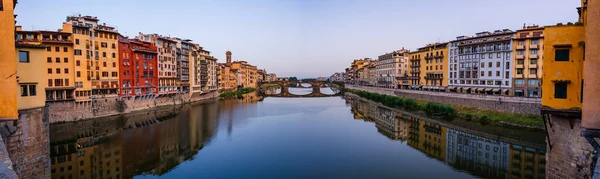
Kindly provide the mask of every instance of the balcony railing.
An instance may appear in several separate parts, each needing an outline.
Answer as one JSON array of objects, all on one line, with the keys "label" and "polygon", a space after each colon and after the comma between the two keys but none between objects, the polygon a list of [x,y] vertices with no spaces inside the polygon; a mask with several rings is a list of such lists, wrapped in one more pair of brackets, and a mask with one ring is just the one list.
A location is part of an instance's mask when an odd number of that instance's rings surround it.
[{"label": "balcony railing", "polygon": [[539,45],[537,44],[531,44],[530,47],[530,49],[538,49],[539,47]]},{"label": "balcony railing", "polygon": [[524,55],[516,55],[516,59],[524,59]]},{"label": "balcony railing", "polygon": [[525,49],[524,45],[517,45],[516,48],[516,50],[524,50]]}]

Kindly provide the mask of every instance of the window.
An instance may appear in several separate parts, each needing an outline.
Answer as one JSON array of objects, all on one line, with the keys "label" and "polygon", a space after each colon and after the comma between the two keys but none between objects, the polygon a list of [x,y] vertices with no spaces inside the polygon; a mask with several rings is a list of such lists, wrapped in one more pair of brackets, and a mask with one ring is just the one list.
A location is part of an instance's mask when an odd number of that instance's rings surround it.
[{"label": "window", "polygon": [[500,71],[496,71],[496,76],[500,76]]},{"label": "window", "polygon": [[506,69],[510,69],[510,62],[506,62],[506,67],[505,65]]},{"label": "window", "polygon": [[523,46],[525,42],[524,40],[520,40],[519,42],[518,40],[518,45],[521,46]]},{"label": "window", "polygon": [[554,98],[561,99],[566,99],[567,95],[567,83],[555,83],[554,86],[554,90],[555,90],[554,94]]},{"label": "window", "polygon": [[58,47],[55,47],[55,52],[60,52],[60,47],[56,46]]},{"label": "window", "polygon": [[106,67],[107,66],[105,61],[104,63],[103,61],[103,67]]},{"label": "window", "polygon": [[48,68],[47,71],[48,74],[52,74],[52,68]]},{"label": "window", "polygon": [[55,60],[56,63],[60,63],[60,57],[56,57]]},{"label": "window", "polygon": [[63,47],[63,52],[68,52],[68,47]]},{"label": "window", "polygon": [[528,81],[528,85],[539,85],[539,81],[536,79],[529,79]]},{"label": "window", "polygon": [[530,62],[530,64],[537,64],[537,61],[539,60],[535,59],[531,59]]},{"label": "window", "polygon": [[113,62],[112,65],[114,67],[116,67],[116,62]]},{"label": "window", "polygon": [[79,44],[79,39],[75,39],[75,44],[79,45],[77,44]]},{"label": "window", "polygon": [[64,73],[67,74],[69,73],[68,68],[64,68]]},{"label": "window", "polygon": [[51,87],[53,86],[52,79],[48,79],[47,82],[48,80],[48,86]]},{"label": "window", "polygon": [[80,71],[77,71],[76,74],[77,77],[80,77]]},{"label": "window", "polygon": [[490,67],[492,67],[492,62],[488,62],[488,67],[492,68]]},{"label": "window", "polygon": [[537,73],[537,69],[531,69],[529,70],[531,75],[536,75]]},{"label": "window", "polygon": [[80,66],[80,61],[78,59],[76,62],[76,66]]},{"label": "window", "polygon": [[118,73],[116,72],[112,72],[112,77],[117,77],[118,75]]},{"label": "window", "polygon": [[520,55],[524,55],[524,51],[517,51],[517,54]]},{"label": "window", "polygon": [[537,45],[538,44],[538,40],[537,39],[533,39],[532,41],[531,39],[531,45]]},{"label": "window", "polygon": [[101,45],[102,48],[106,48],[107,47],[107,43],[106,42],[102,42]]},{"label": "window", "polygon": [[116,53],[112,53],[112,58],[116,58]]},{"label": "window", "polygon": [[523,85],[524,84],[524,80],[522,79],[516,79],[515,81],[515,85]]},{"label": "window", "polygon": [[533,55],[537,55],[538,54],[538,50],[530,50],[530,54]]},{"label": "window", "polygon": [[105,57],[106,57],[106,52],[102,52],[102,56]]},{"label": "window", "polygon": [[21,96],[28,96],[28,89],[27,85],[20,85],[21,87]]},{"label": "window", "polygon": [[82,51],[77,49],[74,50],[74,55],[82,55]]},{"label": "window", "polygon": [[492,71],[488,71],[488,76],[492,77],[490,76],[492,76]]},{"label": "window", "polygon": [[491,52],[488,56],[491,60],[493,56]]},{"label": "window", "polygon": [[496,63],[496,67],[500,67],[500,64],[502,63],[498,62]]},{"label": "window", "polygon": [[485,68],[485,63],[483,61],[481,64],[482,69],[483,68]]},{"label": "window", "polygon": [[479,76],[484,77],[485,75],[484,71],[481,71],[481,75]]},{"label": "window", "polygon": [[36,85],[28,85],[29,89],[29,96],[36,96],[36,91],[37,93],[36,89]]},{"label": "window", "polygon": [[68,58],[65,57],[63,60],[64,63],[68,63]]},{"label": "window", "polygon": [[569,61],[569,49],[556,49],[555,52],[555,61]]},{"label": "window", "polygon": [[47,62],[50,63],[52,62],[52,58],[51,57],[47,57]]},{"label": "window", "polygon": [[497,54],[497,58],[500,58],[501,56],[501,54],[499,53],[495,53]]},{"label": "window", "polygon": [[517,64],[521,65],[524,64],[524,60],[517,60]]},{"label": "window", "polygon": [[24,63],[28,63],[30,62],[29,57],[29,52],[27,51],[19,51],[19,62]]},{"label": "window", "polygon": [[112,48],[115,49],[116,47],[116,46],[113,42],[112,44]]},{"label": "window", "polygon": [[56,68],[56,74],[60,74],[61,73],[60,70],[61,72],[60,68]]},{"label": "window", "polygon": [[509,77],[509,72],[507,70],[505,73],[505,78],[508,79]]}]

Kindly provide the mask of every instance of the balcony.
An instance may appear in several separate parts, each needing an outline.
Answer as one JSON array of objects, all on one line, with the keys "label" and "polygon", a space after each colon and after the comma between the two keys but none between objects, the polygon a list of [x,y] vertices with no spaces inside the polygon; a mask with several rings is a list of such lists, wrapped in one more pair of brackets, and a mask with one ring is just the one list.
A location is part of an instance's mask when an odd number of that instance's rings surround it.
[{"label": "balcony", "polygon": [[420,70],[412,70],[411,73],[420,73]]},{"label": "balcony", "polygon": [[433,56],[426,56],[425,58],[426,60],[430,60],[433,59]]},{"label": "balcony", "polygon": [[516,55],[516,59],[524,59],[524,55]]},{"label": "balcony", "polygon": [[445,56],[442,54],[438,55],[436,55],[435,58],[443,58]]},{"label": "balcony", "polygon": [[410,61],[420,61],[422,59],[420,58],[412,58],[414,59],[410,59]]},{"label": "balcony", "polygon": [[514,67],[517,68],[522,68],[520,69],[524,68],[524,65],[522,64],[518,64]]},{"label": "balcony", "polygon": [[530,63],[529,68],[538,68],[538,65],[536,64],[531,64]]},{"label": "balcony", "polygon": [[537,44],[531,44],[530,47],[530,49],[539,49],[539,45]]},{"label": "balcony", "polygon": [[523,78],[523,74],[516,74],[514,78]]},{"label": "balcony", "polygon": [[539,58],[537,54],[533,54],[528,57],[531,59],[535,59]]},{"label": "balcony", "polygon": [[417,65],[412,65],[409,67],[414,68],[420,67],[420,64],[415,64]]},{"label": "balcony", "polygon": [[523,45],[517,45],[516,48],[516,50],[524,50],[525,48],[525,46]]}]

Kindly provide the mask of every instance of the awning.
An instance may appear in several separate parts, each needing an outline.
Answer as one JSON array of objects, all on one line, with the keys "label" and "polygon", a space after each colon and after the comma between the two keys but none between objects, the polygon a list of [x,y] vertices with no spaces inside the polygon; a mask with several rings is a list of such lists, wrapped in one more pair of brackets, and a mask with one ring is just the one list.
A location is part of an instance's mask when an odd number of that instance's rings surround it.
[{"label": "awning", "polygon": [[423,86],[420,85],[416,86],[416,89],[423,88],[421,87]]},{"label": "awning", "polygon": [[485,91],[487,92],[492,91],[492,88],[486,88]]},{"label": "awning", "polygon": [[458,86],[457,91],[462,91],[463,87],[459,87]]},{"label": "awning", "polygon": [[502,92],[505,93],[509,90],[507,89],[503,89]]},{"label": "awning", "polygon": [[492,90],[493,92],[497,92],[501,90],[497,88]]},{"label": "awning", "polygon": [[515,90],[515,92],[522,92],[524,91],[520,89],[516,89],[518,90]]},{"label": "awning", "polygon": [[451,87],[447,87],[449,88],[447,89],[454,90],[457,88],[452,86]]},{"label": "awning", "polygon": [[470,87],[467,87],[463,89],[466,91],[467,91],[471,89]]}]

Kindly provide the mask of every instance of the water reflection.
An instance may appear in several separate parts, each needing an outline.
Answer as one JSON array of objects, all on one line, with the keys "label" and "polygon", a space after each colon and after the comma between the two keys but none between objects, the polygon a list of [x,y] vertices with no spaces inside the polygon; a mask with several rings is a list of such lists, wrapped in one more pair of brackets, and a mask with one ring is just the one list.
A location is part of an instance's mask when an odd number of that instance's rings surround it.
[{"label": "water reflection", "polygon": [[[523,135],[533,137],[528,140],[515,139],[502,135],[504,133],[492,134],[466,129],[460,126],[427,119],[419,119],[410,114],[388,108],[358,97],[346,97],[347,103],[351,104],[351,109],[355,119],[373,122],[380,133],[392,140],[399,140],[422,152],[431,158],[441,161],[457,170],[468,172],[473,175],[484,178],[545,178],[545,145],[541,143],[533,143],[528,141],[543,141],[543,136],[528,134]],[[494,126],[479,126],[483,128],[489,128]]]},{"label": "water reflection", "polygon": [[[208,142],[215,131],[217,123],[218,105],[215,101],[199,106],[191,106],[172,108],[166,108],[123,116],[60,124],[52,124],[50,128],[51,148],[51,170],[52,178],[131,178],[137,175],[162,175],[171,171],[174,167],[187,160],[193,159],[193,156],[201,150],[206,142]],[[195,110],[188,110],[192,107]]]}]

